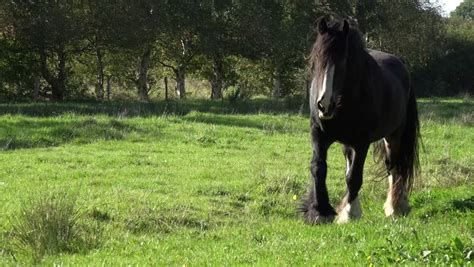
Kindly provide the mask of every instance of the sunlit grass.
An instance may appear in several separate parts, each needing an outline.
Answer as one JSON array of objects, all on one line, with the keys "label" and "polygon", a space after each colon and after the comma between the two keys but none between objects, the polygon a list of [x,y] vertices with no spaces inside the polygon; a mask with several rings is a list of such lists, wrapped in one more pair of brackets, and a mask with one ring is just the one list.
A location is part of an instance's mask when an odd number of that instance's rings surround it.
[{"label": "sunlit grass", "polygon": [[[229,103],[196,101],[167,104],[97,103],[47,104],[0,104],[0,189],[0,265],[29,264],[34,254],[31,249],[25,250],[12,245],[16,218],[28,210],[33,215],[40,205],[25,205],[29,199],[48,199],[47,195],[75,190],[74,208],[81,213],[79,223],[88,229],[101,229],[101,241],[93,249],[81,249],[71,240],[64,242],[66,248],[45,253],[39,262],[45,265],[61,264],[66,265],[281,265],[376,264],[467,264],[472,258],[474,229],[473,202],[474,136],[472,116],[473,104],[468,100],[421,100],[420,107],[424,151],[421,155],[423,175],[416,180],[411,200],[413,211],[408,217],[392,221],[384,218],[382,207],[386,193],[386,178],[380,176],[370,154],[367,160],[364,185],[361,194],[364,216],[360,221],[344,225],[311,226],[304,223],[297,211],[299,200],[305,193],[309,179],[311,148],[307,113],[284,102],[261,100],[232,107]],[[328,184],[332,203],[336,205],[345,192],[344,170],[345,164],[339,145],[334,145],[329,152]],[[69,197],[58,203],[59,225],[67,225],[67,218],[74,218],[74,212],[63,212],[69,204]]]}]

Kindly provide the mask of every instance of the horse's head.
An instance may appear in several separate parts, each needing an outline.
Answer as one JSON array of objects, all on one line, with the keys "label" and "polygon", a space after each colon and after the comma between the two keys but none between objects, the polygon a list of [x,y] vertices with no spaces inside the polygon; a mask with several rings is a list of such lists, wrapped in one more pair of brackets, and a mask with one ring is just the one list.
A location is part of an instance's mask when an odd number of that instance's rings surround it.
[{"label": "horse's head", "polygon": [[336,22],[327,22],[326,18],[321,18],[318,23],[318,30],[319,34],[311,54],[312,76],[312,83],[311,90],[312,98],[311,108],[316,111],[317,110],[318,115],[321,120],[328,120],[334,117],[340,104],[341,98],[346,72],[346,65],[348,50],[348,39],[350,27],[348,21],[344,20],[343,24]]}]

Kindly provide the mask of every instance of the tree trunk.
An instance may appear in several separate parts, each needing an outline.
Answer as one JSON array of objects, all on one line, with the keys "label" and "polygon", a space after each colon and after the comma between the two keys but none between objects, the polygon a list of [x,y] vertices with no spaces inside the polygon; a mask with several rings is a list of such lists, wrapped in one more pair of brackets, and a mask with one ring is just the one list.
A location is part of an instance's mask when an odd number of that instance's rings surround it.
[{"label": "tree trunk", "polygon": [[273,82],[272,95],[273,98],[280,98],[281,96],[281,71],[279,66],[278,66],[274,68],[274,70],[272,78]]},{"label": "tree trunk", "polygon": [[40,91],[40,77],[36,75],[34,79],[34,100],[38,100],[39,99]]},{"label": "tree trunk", "polygon": [[222,56],[218,55],[216,55],[213,60],[213,73],[212,77],[210,81],[211,87],[211,99],[215,100],[220,99],[222,98],[222,94],[224,82],[223,78],[224,74],[223,75],[224,69],[224,64]]},{"label": "tree trunk", "polygon": [[52,84],[51,83],[52,94],[52,98],[55,100],[63,100],[64,98],[64,90],[63,92],[64,85],[58,80],[54,80]]},{"label": "tree trunk", "polygon": [[306,79],[305,80],[305,89],[304,87],[305,92],[305,96],[307,101],[305,102],[308,102],[310,97],[311,83],[312,82]]},{"label": "tree trunk", "polygon": [[98,100],[103,100],[104,96],[104,71],[103,56],[101,51],[100,48],[96,48],[97,66],[97,78],[96,91],[96,95]]},{"label": "tree trunk", "polygon": [[53,100],[61,100],[64,98],[65,88],[65,83],[67,78],[66,73],[66,54],[63,47],[57,52],[59,61],[57,66],[58,70],[58,74],[56,78],[49,69],[47,59],[46,52],[44,48],[40,48],[39,52],[40,56],[40,63],[41,73],[43,77],[46,81],[51,87],[52,95]]},{"label": "tree trunk", "polygon": [[178,95],[179,99],[183,99],[186,97],[185,84],[186,75],[186,71],[185,67],[181,66],[180,66],[175,70],[176,82],[176,94]]},{"label": "tree trunk", "polygon": [[112,76],[111,75],[107,75],[106,77],[106,81],[107,83],[106,88],[107,100],[110,100],[111,92],[111,80]]},{"label": "tree trunk", "polygon": [[66,81],[67,77],[66,68],[66,53],[64,49],[65,48],[61,46],[60,51],[58,51],[58,56],[59,60],[58,67],[58,73],[56,90],[53,89],[53,97],[57,100],[63,100],[64,98],[65,93],[66,89]]},{"label": "tree trunk", "polygon": [[168,77],[164,77],[165,93],[165,101],[168,101]]},{"label": "tree trunk", "polygon": [[149,92],[148,83],[148,70],[150,61],[151,51],[151,47],[147,46],[143,54],[140,59],[139,72],[139,76],[137,84],[139,97],[139,100],[144,102],[148,102],[149,101],[148,90]]}]

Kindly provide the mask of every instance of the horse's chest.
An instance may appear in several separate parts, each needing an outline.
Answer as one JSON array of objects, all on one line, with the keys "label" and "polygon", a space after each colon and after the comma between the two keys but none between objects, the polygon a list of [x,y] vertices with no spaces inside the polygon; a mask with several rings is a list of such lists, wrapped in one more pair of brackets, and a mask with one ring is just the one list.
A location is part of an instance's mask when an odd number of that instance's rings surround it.
[{"label": "horse's chest", "polygon": [[373,138],[372,136],[376,127],[376,122],[368,118],[354,117],[356,118],[349,118],[327,123],[323,123],[323,131],[337,141],[350,145],[356,145],[362,142],[371,142]]}]

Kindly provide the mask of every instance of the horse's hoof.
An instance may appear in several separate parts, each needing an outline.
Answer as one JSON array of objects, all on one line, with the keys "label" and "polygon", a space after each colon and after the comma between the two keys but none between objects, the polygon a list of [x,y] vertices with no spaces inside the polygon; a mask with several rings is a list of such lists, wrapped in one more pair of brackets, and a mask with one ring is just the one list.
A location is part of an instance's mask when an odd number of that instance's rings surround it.
[{"label": "horse's hoof", "polygon": [[314,224],[318,225],[323,224],[328,224],[333,222],[335,218],[335,215],[333,214],[326,215],[322,215],[317,211],[313,209],[306,211],[304,215],[305,217],[306,222],[310,224]]}]

